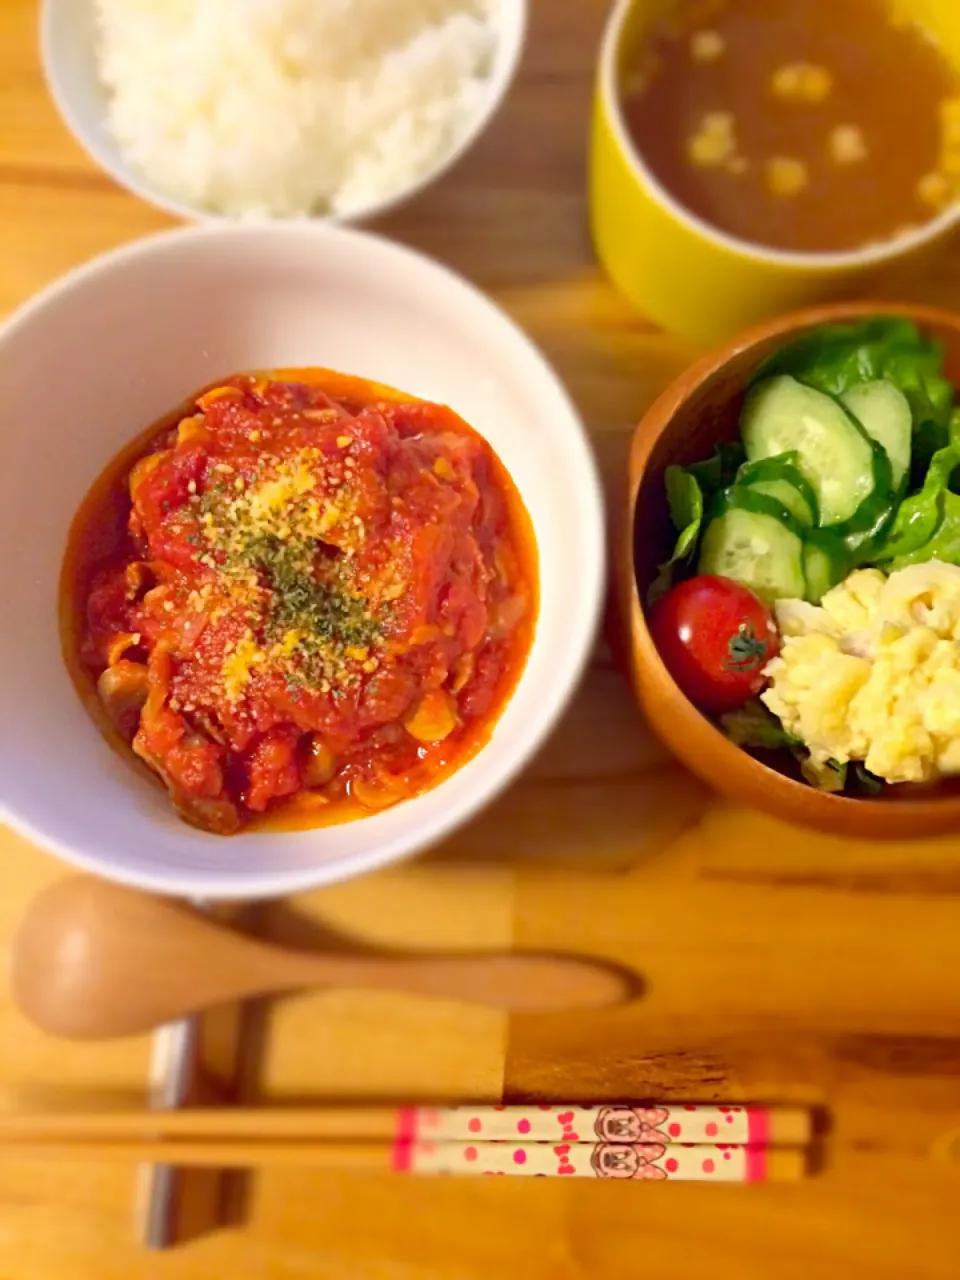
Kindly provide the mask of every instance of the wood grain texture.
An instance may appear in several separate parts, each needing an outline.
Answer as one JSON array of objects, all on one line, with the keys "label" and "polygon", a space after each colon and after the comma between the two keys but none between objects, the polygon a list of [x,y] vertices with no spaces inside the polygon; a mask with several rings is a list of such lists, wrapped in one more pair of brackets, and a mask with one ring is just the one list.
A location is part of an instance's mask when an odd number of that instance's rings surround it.
[{"label": "wood grain texture", "polygon": [[[133,1179],[119,1167],[0,1165],[0,1276],[5,1280],[205,1280],[212,1274],[239,1280],[486,1280],[522,1276],[527,1280],[696,1280],[723,1273],[745,1280],[946,1280],[956,1272],[960,1113],[960,848],[955,840],[875,846],[800,832],[712,799],[648,736],[604,647],[564,723],[523,780],[470,828],[420,862],[266,909],[266,930],[288,941],[308,940],[317,920],[386,944],[415,946],[516,945],[578,949],[637,965],[647,979],[647,997],[633,1009],[588,1018],[515,1018],[459,1005],[370,993],[308,995],[261,1013],[247,1064],[246,1096],[309,1100],[478,1099],[742,1098],[824,1104],[834,1116],[825,1174],[808,1185],[741,1189],[685,1186],[644,1194],[628,1183],[575,1185],[490,1178],[471,1183],[273,1169],[253,1182],[246,1222],[165,1258],[138,1254],[131,1237]],[[492,293],[546,350],[586,415],[615,510],[632,423],[694,352],[633,316],[596,270],[585,225],[584,174],[592,63],[606,7],[598,0],[534,0],[530,45],[520,80],[497,124],[450,178],[379,228],[446,261]],[[1,0],[0,26],[0,310],[7,311],[71,265],[170,221],[114,188],[77,150],[47,101],[36,60],[34,0]],[[0,1105],[32,1108],[84,1101],[93,1087],[116,1106],[140,1104],[147,1075],[148,1041],[64,1046],[29,1028],[0,986]],[[29,897],[61,873],[55,863],[10,833],[0,833],[0,939],[8,939]],[[890,282],[885,293],[949,304],[960,292],[960,252],[952,251],[922,275]]]}]

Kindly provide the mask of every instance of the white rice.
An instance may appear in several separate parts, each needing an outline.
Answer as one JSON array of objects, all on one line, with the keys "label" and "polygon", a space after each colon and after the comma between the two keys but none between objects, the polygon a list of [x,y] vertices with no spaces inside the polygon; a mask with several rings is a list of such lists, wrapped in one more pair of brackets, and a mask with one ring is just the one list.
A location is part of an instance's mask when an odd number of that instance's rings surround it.
[{"label": "white rice", "polygon": [[494,20],[500,0],[97,0],[99,73],[109,96],[109,129],[131,165],[152,185],[191,206],[238,217],[289,217],[328,212],[344,214],[368,208],[405,190],[438,165],[462,138],[481,108],[497,42]]}]

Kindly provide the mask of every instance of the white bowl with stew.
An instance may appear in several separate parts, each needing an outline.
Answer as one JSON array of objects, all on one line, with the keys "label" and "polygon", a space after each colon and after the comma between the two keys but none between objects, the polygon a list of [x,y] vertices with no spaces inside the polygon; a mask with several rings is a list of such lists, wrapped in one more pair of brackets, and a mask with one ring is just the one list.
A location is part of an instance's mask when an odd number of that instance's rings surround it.
[{"label": "white bowl with stew", "polygon": [[[407,249],[359,231],[315,224],[192,228],[166,233],[114,251],[72,272],[23,307],[0,330],[0,371],[8,428],[0,437],[0,524],[7,553],[0,564],[0,592],[7,603],[0,635],[0,816],[23,834],[74,865],[118,881],[160,892],[215,898],[252,898],[287,894],[357,875],[414,854],[450,833],[514,779],[554,725],[583,669],[593,641],[604,579],[602,500],[593,458],[577,413],[553,371],[521,331],[486,298],[447,269]],[[108,741],[83,704],[63,658],[58,587],[72,520],[94,481],[121,449],[200,388],[240,371],[322,366],[372,380],[451,407],[489,442],[510,475],[529,515],[538,552],[538,616],[529,656],[485,746],[429,791],[354,821],[297,830],[255,827],[227,837],[196,829],[177,816],[163,787]]]}]

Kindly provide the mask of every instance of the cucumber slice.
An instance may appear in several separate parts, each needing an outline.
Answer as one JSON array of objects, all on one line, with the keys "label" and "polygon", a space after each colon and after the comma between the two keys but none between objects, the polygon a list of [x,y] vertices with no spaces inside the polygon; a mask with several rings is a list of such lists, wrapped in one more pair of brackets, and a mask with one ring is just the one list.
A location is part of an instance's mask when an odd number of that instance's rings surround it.
[{"label": "cucumber slice", "polygon": [[811,527],[814,523],[811,509],[802,496],[788,479],[772,479],[767,481],[757,481],[749,486],[756,493],[769,496],[779,502],[804,526]]},{"label": "cucumber slice", "polygon": [[843,525],[832,528],[829,532],[842,536],[845,547],[852,557],[851,567],[856,564],[868,563],[872,557],[875,546],[882,541],[895,515],[897,507],[897,496],[892,485],[892,469],[889,456],[879,443],[871,439],[870,443],[873,454],[874,474],[874,489],[864,503],[860,506],[852,519]]},{"label": "cucumber slice", "polygon": [[803,525],[810,528],[818,523],[818,514],[816,496],[812,487],[797,466],[797,454],[790,453],[776,457],[745,464],[738,472],[736,484],[773,498],[787,508],[791,515]]},{"label": "cucumber slice", "polygon": [[834,399],[783,374],[761,382],[748,395],[741,422],[741,429],[748,460],[754,461],[796,451],[799,468],[815,490],[822,525],[830,526],[849,521],[873,491],[875,483],[874,457],[870,439]]},{"label": "cucumber slice", "polygon": [[893,487],[899,490],[909,470],[911,458],[912,428],[912,412],[907,398],[899,388],[886,379],[853,385],[840,397],[841,401],[870,437],[882,446],[890,459]]},{"label": "cucumber slice", "polygon": [[[745,585],[767,602],[785,598],[803,598],[805,583],[802,565],[803,545],[802,539],[775,516],[737,506],[727,506],[708,526],[703,537],[698,572],[731,578]],[[757,495],[756,501],[773,501]]]},{"label": "cucumber slice", "polygon": [[759,492],[754,488],[736,483],[717,497],[711,507],[710,512],[711,517],[717,517],[732,508],[742,509],[773,518],[783,525],[795,536],[803,540],[808,531],[784,504],[773,497]]},{"label": "cucumber slice", "polygon": [[815,530],[804,543],[803,554],[803,566],[806,583],[805,600],[817,605],[824,594],[842,581],[848,573],[851,566],[842,541],[828,534],[818,534]]}]

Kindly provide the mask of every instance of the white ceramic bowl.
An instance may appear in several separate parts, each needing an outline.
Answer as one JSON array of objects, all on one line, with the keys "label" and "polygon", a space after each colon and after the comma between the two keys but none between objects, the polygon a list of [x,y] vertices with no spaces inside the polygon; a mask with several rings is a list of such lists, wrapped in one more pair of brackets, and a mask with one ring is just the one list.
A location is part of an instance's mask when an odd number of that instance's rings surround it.
[{"label": "white ceramic bowl", "polygon": [[[63,120],[88,155],[118,183],[147,202],[175,216],[192,221],[230,221],[219,214],[184,203],[149,182],[123,155],[109,130],[107,120],[107,94],[98,77],[96,61],[96,30],[94,0],[42,0],[40,23],[41,56],[47,85]],[[323,217],[318,220],[349,224],[381,216],[420,193],[456,164],[485,130],[503,102],[516,75],[525,42],[528,0],[500,0],[497,51],[483,102],[473,122],[450,152],[442,156],[435,166],[397,194],[348,215]]]},{"label": "white ceramic bowl", "polygon": [[[0,587],[0,815],[27,836],[76,865],[122,882],[172,894],[227,898],[282,895],[346,878],[412,855],[452,831],[514,777],[554,724],[583,668],[594,635],[604,575],[602,502],[595,466],[578,416],[557,378],[532,344],[489,300],[443,267],[394,243],[354,230],[306,223],[181,229],[134,243],[78,268],[26,305],[0,329],[0,375],[5,428],[0,435]],[[70,522],[89,485],[123,445],[196,388],[234,371],[281,366],[323,365],[364,376],[451,406],[488,438],[513,476],[532,518],[540,556],[540,614],[532,651],[516,691],[481,753],[435,789],[386,812],[340,826],[297,833],[253,833],[224,838],[194,830],[175,816],[165,795],[106,743],[84,709],[63,665],[57,619],[58,577]]]}]

